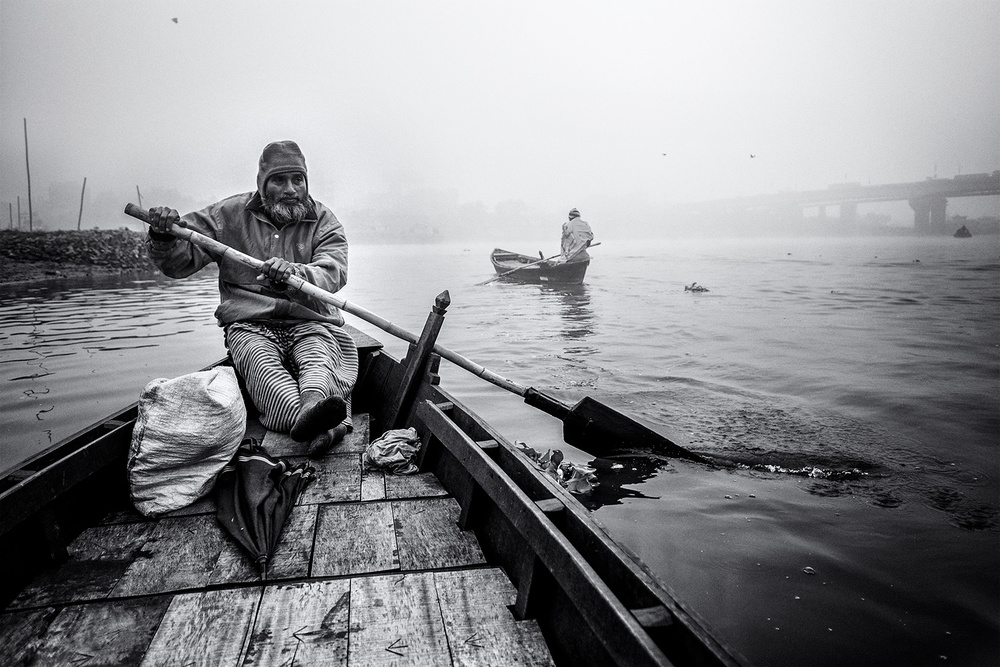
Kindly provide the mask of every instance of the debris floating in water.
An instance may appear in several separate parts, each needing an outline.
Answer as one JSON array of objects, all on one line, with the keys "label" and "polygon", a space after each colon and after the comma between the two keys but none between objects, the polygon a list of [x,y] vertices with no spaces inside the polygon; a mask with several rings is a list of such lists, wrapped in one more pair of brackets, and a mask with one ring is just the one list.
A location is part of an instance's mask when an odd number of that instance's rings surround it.
[{"label": "debris floating in water", "polygon": [[535,462],[541,470],[573,494],[584,494],[589,492],[599,485],[596,474],[596,469],[586,465],[564,461],[564,455],[559,449],[549,449],[543,454],[521,441],[516,441],[515,445],[519,450]]},{"label": "debris floating in water", "polygon": [[690,286],[686,285],[685,287],[685,291],[698,292],[708,292],[709,290],[703,286],[697,284],[697,282],[693,282]]}]

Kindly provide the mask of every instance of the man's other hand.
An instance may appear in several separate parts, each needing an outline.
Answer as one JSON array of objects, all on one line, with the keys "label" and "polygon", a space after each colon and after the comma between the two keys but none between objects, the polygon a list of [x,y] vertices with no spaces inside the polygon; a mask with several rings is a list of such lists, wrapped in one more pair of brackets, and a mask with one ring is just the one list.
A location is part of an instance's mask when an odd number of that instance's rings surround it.
[{"label": "man's other hand", "polygon": [[183,226],[180,221],[180,215],[177,210],[166,207],[156,207],[148,209],[149,223],[151,231],[161,235],[169,235],[173,224],[177,224]]},{"label": "man's other hand", "polygon": [[283,288],[287,286],[287,282],[290,277],[297,274],[294,264],[278,257],[272,257],[264,262],[258,280],[266,278],[270,280],[275,285]]}]

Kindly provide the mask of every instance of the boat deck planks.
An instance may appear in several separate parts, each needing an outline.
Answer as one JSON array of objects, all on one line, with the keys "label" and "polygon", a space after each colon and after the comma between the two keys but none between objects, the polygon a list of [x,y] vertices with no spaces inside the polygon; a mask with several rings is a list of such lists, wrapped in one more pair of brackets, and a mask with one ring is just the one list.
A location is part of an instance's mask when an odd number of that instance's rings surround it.
[{"label": "boat deck planks", "polygon": [[[517,594],[501,570],[489,567],[473,533],[458,529],[460,507],[430,472],[403,477],[363,468],[362,454],[370,436],[367,415],[355,415],[355,430],[329,454],[313,462],[318,474],[290,516],[263,586],[249,558],[217,525],[214,502],[209,498],[161,518],[146,518],[129,508],[117,508],[98,525],[85,530],[68,545],[69,560],[40,574],[0,615],[0,664],[278,665],[283,664],[455,664],[552,665],[546,644],[535,621],[516,621],[509,608]],[[260,433],[266,448],[293,461],[304,460],[304,447],[282,435]]]},{"label": "boat deck planks", "polygon": [[455,498],[432,498],[415,501],[392,502],[399,552],[400,567],[405,570],[449,568],[485,564],[486,560],[473,533],[460,531],[457,525],[461,509]]},{"label": "boat deck planks", "polygon": [[433,473],[417,473],[410,475],[385,475],[385,497],[393,499],[427,497],[446,496],[447,492]]},{"label": "boat deck planks", "polygon": [[466,570],[435,573],[446,630],[450,638],[456,638],[461,641],[451,641],[455,665],[548,665],[553,663],[547,651],[538,652],[537,647],[544,644],[538,624],[534,620],[516,621],[505,609],[515,603],[517,592],[501,570],[492,569]]},{"label": "boat deck planks", "polygon": [[[190,517],[166,518],[158,521],[149,537],[111,593],[115,597],[144,595],[198,588],[222,581],[222,575],[215,576],[215,569],[225,548],[236,548],[220,530],[213,515],[199,515]],[[246,580],[246,575],[237,579]]]},{"label": "boat deck planks", "polygon": [[236,665],[245,648],[251,626],[261,595],[260,587],[213,590],[183,594],[174,597],[141,663],[142,667],[188,665]]},{"label": "boat deck planks", "polygon": [[258,616],[245,657],[243,666],[272,665],[338,665],[347,664],[351,583],[349,579],[306,582],[298,584],[270,586],[265,589]]},{"label": "boat deck planks", "polygon": [[[357,454],[343,454],[337,453],[309,463],[315,468],[318,483],[310,483],[301,494],[297,502],[298,505],[322,504],[337,502],[359,501],[361,497],[361,456]],[[289,457],[288,460],[294,464],[306,461],[298,457]]]},{"label": "boat deck planks", "polygon": [[70,558],[59,568],[46,570],[11,602],[9,608],[13,609],[104,598],[108,596],[130,566],[147,541],[155,526],[152,522],[140,524],[125,524],[95,527],[80,535],[69,547]]},{"label": "boat deck planks", "polygon": [[343,576],[387,571],[400,569],[391,506],[385,502],[358,504],[337,504],[323,506],[318,519],[313,561],[314,576]]},{"label": "boat deck planks", "polygon": [[352,612],[357,608],[357,616],[352,613],[349,663],[360,665],[430,665],[450,663],[448,645],[432,572],[384,576],[360,579],[352,582]]},{"label": "boat deck planks", "polygon": [[[44,634],[33,664],[46,665],[74,665],[78,664],[105,665],[138,664],[147,649],[170,604],[170,596],[155,596],[134,599],[66,607],[55,619]],[[2,664],[19,664],[16,662],[5,662]]]}]

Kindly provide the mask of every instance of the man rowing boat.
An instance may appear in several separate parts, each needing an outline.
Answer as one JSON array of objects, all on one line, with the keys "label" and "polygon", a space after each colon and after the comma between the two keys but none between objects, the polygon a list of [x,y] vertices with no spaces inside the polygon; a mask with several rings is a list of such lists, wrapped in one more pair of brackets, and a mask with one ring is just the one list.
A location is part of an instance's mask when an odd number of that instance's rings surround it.
[{"label": "man rowing boat", "polygon": [[[351,428],[350,394],[358,374],[358,353],[352,338],[342,329],[344,319],[336,307],[288,289],[286,282],[293,274],[332,293],[346,285],[348,245],[342,224],[328,208],[309,196],[305,158],[293,141],[278,141],[265,147],[260,158],[256,191],[229,197],[204,209],[181,217],[176,210],[161,206],[149,210],[150,230],[147,242],[150,258],[168,277],[186,278],[213,261],[218,263],[221,302],[215,313],[237,372],[244,380],[249,394],[260,413],[260,422],[270,430],[289,433],[294,440],[310,443],[310,455],[320,455],[342,439]],[[260,274],[241,264],[218,257],[167,232],[177,222],[254,257],[267,258]]]},{"label": "man rowing boat", "polygon": [[553,263],[563,263],[589,261],[590,257],[586,250],[591,244],[594,237],[590,225],[581,218],[578,210],[574,208],[569,211],[567,223],[563,223],[561,241],[561,254]]}]

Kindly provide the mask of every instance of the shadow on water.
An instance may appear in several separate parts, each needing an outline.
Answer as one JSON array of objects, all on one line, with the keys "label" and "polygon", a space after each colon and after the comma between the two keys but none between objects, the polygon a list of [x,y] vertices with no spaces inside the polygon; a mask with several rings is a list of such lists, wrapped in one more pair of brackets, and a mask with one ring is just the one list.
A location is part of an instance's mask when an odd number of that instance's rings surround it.
[{"label": "shadow on water", "polygon": [[591,295],[586,284],[579,285],[554,286],[544,285],[540,286],[543,297],[554,300],[558,303],[560,309],[559,313],[564,325],[561,335],[567,339],[582,339],[594,335],[594,314],[591,303]]},{"label": "shadow on water", "polygon": [[658,499],[658,496],[649,496],[630,486],[639,486],[669,466],[668,460],[659,457],[646,455],[642,456],[623,455],[591,460],[588,465],[596,469],[599,483],[590,493],[578,495],[577,499],[586,507],[592,511],[604,506],[623,504],[622,500],[628,498],[641,498]]}]

